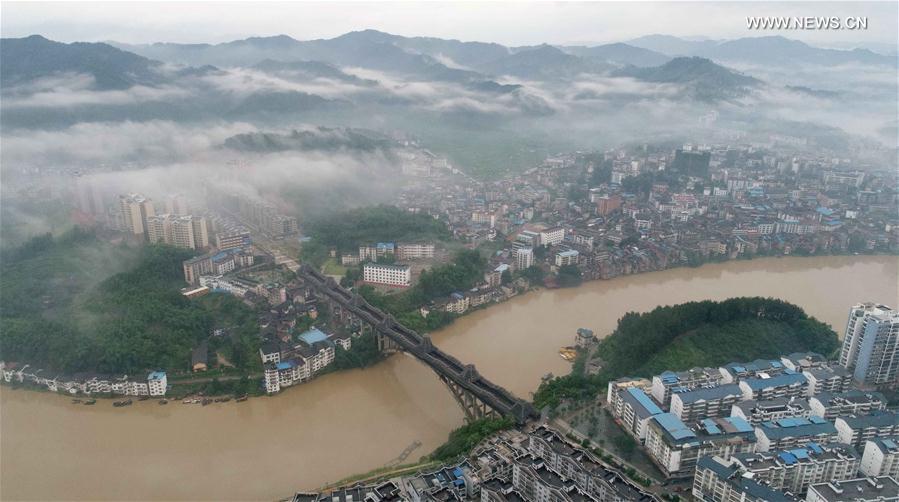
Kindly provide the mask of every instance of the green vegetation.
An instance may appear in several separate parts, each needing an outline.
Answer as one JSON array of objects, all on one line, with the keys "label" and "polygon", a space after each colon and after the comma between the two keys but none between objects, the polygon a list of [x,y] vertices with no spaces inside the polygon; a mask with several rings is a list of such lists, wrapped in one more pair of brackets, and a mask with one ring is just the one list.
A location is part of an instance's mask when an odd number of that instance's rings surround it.
[{"label": "green vegetation", "polygon": [[462,250],[454,258],[452,262],[423,271],[416,285],[402,292],[393,294],[381,294],[370,286],[363,286],[357,291],[374,306],[393,315],[398,321],[411,329],[420,332],[432,331],[450,323],[454,318],[453,314],[437,311],[430,312],[426,318],[421,316],[420,307],[438,298],[457,291],[465,291],[473,287],[481,278],[486,261],[477,250]]},{"label": "green vegetation", "polygon": [[[335,248],[344,252],[356,252],[359,245],[380,242],[438,240],[446,240],[450,238],[449,231],[443,223],[426,214],[411,213],[392,206],[379,206],[354,209],[329,215],[310,222],[306,226],[307,232],[314,242],[328,248]],[[304,249],[309,246],[306,242]]]},{"label": "green vegetation", "polygon": [[192,255],[192,251],[165,246],[149,246],[133,249],[104,243],[91,233],[76,229],[58,238],[44,236],[33,239],[20,247],[4,251],[2,270],[0,344],[4,358],[22,361],[51,370],[70,372],[95,371],[114,373],[134,373],[149,369],[184,370],[188,368],[191,349],[217,327],[229,328],[231,336],[216,342],[239,368],[251,368],[257,359],[251,356],[258,349],[253,338],[252,311],[235,299],[205,298],[191,301],[179,293],[182,282],[181,262]]},{"label": "green vegetation", "polygon": [[576,265],[566,265],[559,268],[558,275],[559,283],[561,287],[574,287],[580,285],[582,282],[582,274]]},{"label": "green vegetation", "polygon": [[564,399],[582,400],[595,396],[609,380],[626,376],[650,376],[666,370],[680,371],[697,366],[717,366],[733,361],[746,361],[758,358],[769,358],[796,351],[814,351],[830,356],[838,347],[837,335],[830,327],[806,315],[800,307],[775,299],[754,297],[729,299],[721,302],[705,301],[657,308],[646,314],[628,313],[619,320],[616,330],[600,343],[597,352],[603,368],[599,375],[588,376],[576,367],[569,376],[544,379],[533,400],[539,408],[546,406],[554,408]]},{"label": "green vegetation", "polygon": [[366,333],[359,337],[353,339],[349,351],[339,346],[336,347],[335,358],[334,363],[330,366],[335,370],[339,370],[368,367],[383,359],[383,354],[379,351],[376,336],[370,333]]},{"label": "green vegetation", "polygon": [[480,442],[494,433],[514,427],[514,421],[509,417],[504,418],[485,418],[474,421],[454,430],[450,433],[448,441],[439,447],[430,455],[430,459],[448,462],[467,454]]}]

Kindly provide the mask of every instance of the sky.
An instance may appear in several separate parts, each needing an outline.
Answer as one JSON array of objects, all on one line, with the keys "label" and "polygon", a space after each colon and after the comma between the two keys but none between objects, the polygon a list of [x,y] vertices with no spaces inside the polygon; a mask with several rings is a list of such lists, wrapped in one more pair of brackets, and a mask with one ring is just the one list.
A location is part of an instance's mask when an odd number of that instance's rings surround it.
[{"label": "sky", "polygon": [[[338,2],[4,2],[0,3],[0,33],[4,37],[21,37],[37,33],[62,42],[85,41],[216,43],[254,36],[285,34],[300,40],[335,37],[346,32],[371,28],[405,36],[426,36],[495,42],[513,46],[539,44],[590,44],[623,41],[651,33],[718,39],[779,34],[821,46],[844,47],[896,47],[899,2],[595,2]],[[830,30],[826,31],[754,31],[747,29],[747,16],[809,16],[868,17],[867,31]]]}]

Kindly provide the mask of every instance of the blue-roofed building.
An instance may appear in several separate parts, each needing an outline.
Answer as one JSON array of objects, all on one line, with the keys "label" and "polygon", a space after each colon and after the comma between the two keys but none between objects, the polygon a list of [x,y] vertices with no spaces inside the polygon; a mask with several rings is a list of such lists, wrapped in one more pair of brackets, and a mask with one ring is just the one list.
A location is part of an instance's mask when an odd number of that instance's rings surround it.
[{"label": "blue-roofed building", "polygon": [[652,395],[656,402],[660,403],[663,409],[669,409],[671,396],[675,390],[681,392],[703,387],[711,387],[719,385],[723,383],[723,377],[717,368],[694,368],[689,370],[680,372],[665,371],[659,375],[654,376],[652,380]]},{"label": "blue-roofed building", "polygon": [[771,422],[764,422],[755,427],[755,433],[758,440],[758,451],[765,452],[773,450],[786,449],[802,446],[811,443],[829,443],[838,441],[837,430],[833,423],[820,417],[803,418],[795,417],[793,418],[785,418]]},{"label": "blue-roofed building", "polygon": [[671,399],[671,412],[684,422],[689,423],[695,422],[701,418],[726,416],[730,415],[732,405],[742,399],[743,395],[738,384],[725,384],[713,387],[703,387],[681,392],[673,391]]},{"label": "blue-roofed building", "polygon": [[323,332],[319,329],[314,327],[299,335],[299,337],[302,341],[311,346],[314,343],[328,340],[328,335]]},{"label": "blue-roofed building", "polygon": [[810,483],[822,481],[836,482],[855,478],[859,468],[861,456],[856,449],[851,446],[839,443],[820,444],[812,442],[801,446],[765,452],[735,454],[732,459],[737,467],[744,473],[749,473],[754,480],[761,482],[774,489],[787,491],[799,496],[804,495]]},{"label": "blue-roofed building", "polygon": [[755,437],[752,427],[744,420],[735,417],[715,418],[706,419],[691,427],[686,424],[670,413],[663,413],[652,416],[646,427],[646,450],[654,462],[667,477],[684,477],[692,475],[697,460],[702,456],[716,455],[726,459],[736,453],[755,451]]},{"label": "blue-roofed building", "polygon": [[660,407],[642,389],[635,387],[630,387],[623,391],[620,396],[622,404],[619,414],[613,412],[613,416],[619,420],[621,426],[628,432],[641,441],[645,438],[646,425],[651,417],[664,413]]},{"label": "blue-roofed building", "polygon": [[731,362],[719,368],[725,383],[735,383],[748,378],[759,377],[763,375],[770,377],[776,376],[782,373],[787,369],[780,360],[758,359],[750,362]]},{"label": "blue-roofed building", "polygon": [[706,501],[775,502],[796,502],[797,499],[748,477],[744,477],[741,468],[733,462],[714,456],[705,456],[698,460],[692,487],[692,494],[695,500]]},{"label": "blue-roofed building", "polygon": [[776,376],[768,377],[763,376],[748,378],[740,381],[739,385],[743,393],[743,400],[755,399],[760,401],[781,398],[801,397],[807,396],[809,385],[807,378],[803,374],[790,370],[784,370],[784,372]]},{"label": "blue-roofed building", "polygon": [[148,392],[150,396],[165,396],[167,389],[167,374],[163,371],[154,371],[148,374]]}]

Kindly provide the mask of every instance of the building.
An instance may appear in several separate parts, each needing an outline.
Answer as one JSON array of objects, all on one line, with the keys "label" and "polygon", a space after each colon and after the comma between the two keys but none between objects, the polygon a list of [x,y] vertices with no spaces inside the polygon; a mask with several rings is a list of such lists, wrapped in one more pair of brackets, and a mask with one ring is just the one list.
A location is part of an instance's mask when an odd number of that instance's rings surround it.
[{"label": "building", "polygon": [[641,441],[645,439],[646,433],[646,426],[652,417],[664,413],[643,389],[635,387],[627,387],[617,394],[621,406],[612,407],[613,416],[622,428]]},{"label": "building", "polygon": [[660,403],[663,409],[667,409],[670,404],[670,399],[673,392],[682,392],[696,388],[717,386],[721,384],[723,380],[721,373],[716,368],[695,368],[681,372],[666,371],[652,378],[652,395],[656,402]]},{"label": "building", "polygon": [[824,366],[829,366],[829,361],[821,354],[813,352],[798,352],[782,356],[780,360],[785,367],[796,372],[801,372],[808,369]]},{"label": "building", "polygon": [[529,247],[521,247],[516,249],[515,248],[516,270],[523,270],[528,268],[532,266],[534,262],[533,248]]},{"label": "building", "polygon": [[736,416],[748,421],[751,425],[756,426],[764,422],[768,422],[775,421],[786,418],[807,418],[811,415],[808,400],[797,398],[775,398],[777,399],[760,401],[753,400],[741,401],[733,404],[731,410],[731,416]]},{"label": "building", "polygon": [[802,370],[802,374],[805,376],[809,383],[808,395],[811,396],[826,392],[833,393],[839,393],[848,391],[852,386],[852,374],[846,369],[840,366],[831,367],[829,366],[819,366]]},{"label": "building", "polygon": [[838,364],[853,372],[853,378],[862,385],[889,385],[897,383],[897,371],[899,371],[899,312],[885,305],[866,303],[851,307]]},{"label": "building", "polygon": [[738,417],[715,418],[705,419],[693,427],[689,427],[671,413],[653,415],[647,423],[645,444],[647,453],[666,477],[684,477],[692,475],[699,457],[716,455],[728,460],[732,454],[756,451],[756,441],[752,426]]},{"label": "building", "polygon": [[729,416],[733,405],[742,399],[742,392],[738,384],[725,384],[720,386],[699,388],[682,392],[674,392],[671,397],[670,406],[670,412],[686,423],[693,423],[705,418]]},{"label": "building", "polygon": [[837,430],[833,423],[816,416],[812,416],[807,419],[801,418],[790,418],[782,419],[772,422],[764,422],[755,427],[755,435],[758,441],[757,451],[764,452],[775,450],[783,450],[798,447],[812,442],[820,444],[836,442],[838,438]]},{"label": "building", "polygon": [[811,502],[886,502],[899,500],[899,482],[890,477],[881,477],[877,478],[860,478],[834,483],[823,483],[810,485],[805,501]]},{"label": "building", "polygon": [[622,204],[622,198],[618,195],[603,195],[595,198],[595,201],[597,209],[597,213],[601,216],[606,216],[619,209]]},{"label": "building", "polygon": [[189,216],[174,216],[170,214],[162,214],[147,218],[147,231],[149,243],[163,243],[190,249],[199,249],[208,247],[208,234],[205,218]]},{"label": "building", "polygon": [[809,406],[812,414],[830,420],[842,415],[866,415],[872,412],[886,409],[887,399],[879,392],[866,392],[854,389],[845,392],[837,393],[825,392],[809,398]]},{"label": "building", "polygon": [[541,245],[548,246],[557,246],[563,242],[565,235],[565,231],[563,227],[555,227],[547,229],[539,231]]},{"label": "building", "polygon": [[244,248],[250,245],[252,242],[249,231],[221,233],[216,235],[216,248],[221,251],[224,251],[232,249]]},{"label": "building", "polygon": [[148,376],[148,392],[150,396],[165,396],[167,389],[167,380],[166,373],[161,371],[153,371]]},{"label": "building", "polygon": [[743,398],[747,400],[754,399],[759,401],[780,398],[803,397],[807,396],[809,384],[807,379],[803,374],[794,372],[791,370],[787,370],[783,373],[776,376],[769,376],[765,375],[757,377],[753,377],[740,381],[739,385],[743,393]]},{"label": "building", "polygon": [[577,265],[578,261],[579,252],[576,250],[570,249],[560,251],[555,254],[555,266],[564,266]]},{"label": "building", "polygon": [[119,195],[119,205],[120,215],[124,230],[132,235],[139,236],[145,240],[147,237],[147,220],[156,214],[152,200],[147,198],[140,194],[133,193],[126,195]]},{"label": "building", "polygon": [[395,264],[388,264],[366,263],[363,267],[363,280],[368,283],[407,287],[411,284],[411,270],[409,265]]},{"label": "building", "polygon": [[841,481],[856,478],[861,457],[853,447],[838,443],[822,444],[810,443],[804,446],[783,450],[737,454],[733,455],[732,460],[745,475],[774,489],[785,491],[802,496],[807,490],[809,485],[815,483]]},{"label": "building", "polygon": [[192,351],[191,358],[191,367],[193,372],[204,371],[208,370],[208,343],[205,339]]},{"label": "building", "polygon": [[873,477],[888,476],[895,478],[899,477],[899,438],[894,437],[878,437],[865,441],[859,472],[864,475]]},{"label": "building", "polygon": [[431,243],[402,243],[397,246],[396,251],[397,259],[402,260],[431,259],[435,257],[435,245]]},{"label": "building", "polygon": [[795,502],[796,499],[762,484],[749,477],[744,476],[740,468],[732,461],[727,461],[717,456],[705,456],[698,460],[692,486],[692,494],[695,500],[706,502]]},{"label": "building", "polygon": [[885,437],[899,434],[899,413],[888,411],[877,411],[868,415],[858,416],[842,416],[836,418],[834,424],[838,433],[839,441],[860,448],[868,441],[876,437]]}]

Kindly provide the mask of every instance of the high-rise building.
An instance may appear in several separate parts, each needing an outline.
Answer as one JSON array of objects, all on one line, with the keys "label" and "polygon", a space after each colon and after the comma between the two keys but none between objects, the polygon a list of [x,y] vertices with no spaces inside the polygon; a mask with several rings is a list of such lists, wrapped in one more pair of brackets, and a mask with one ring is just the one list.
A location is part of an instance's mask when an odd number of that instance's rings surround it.
[{"label": "high-rise building", "polygon": [[165,202],[166,206],[166,212],[178,216],[186,216],[191,214],[190,206],[186,198],[180,194],[179,194],[168,197]]},{"label": "high-rise building", "polygon": [[853,379],[863,385],[881,386],[896,383],[899,370],[899,311],[883,305],[871,303],[865,303],[851,307],[839,361],[840,365],[853,371]]},{"label": "high-rise building", "polygon": [[523,270],[528,268],[533,265],[534,261],[533,252],[533,248],[527,247],[520,247],[515,250],[516,266],[516,270]]},{"label": "high-rise building", "polygon": [[147,238],[147,233],[146,224],[149,217],[155,216],[153,201],[139,194],[133,193],[126,195],[119,195],[119,205],[122,219],[123,227],[129,233]]},{"label": "high-rise building", "polygon": [[170,244],[179,247],[193,249],[200,249],[208,247],[208,236],[205,219],[191,216],[174,216],[170,214],[163,214],[147,218],[147,233],[149,242]]}]

